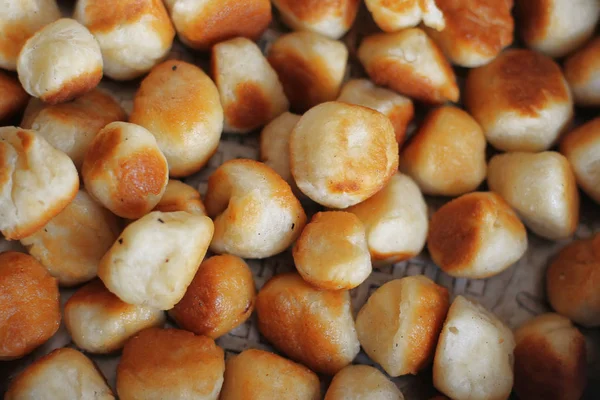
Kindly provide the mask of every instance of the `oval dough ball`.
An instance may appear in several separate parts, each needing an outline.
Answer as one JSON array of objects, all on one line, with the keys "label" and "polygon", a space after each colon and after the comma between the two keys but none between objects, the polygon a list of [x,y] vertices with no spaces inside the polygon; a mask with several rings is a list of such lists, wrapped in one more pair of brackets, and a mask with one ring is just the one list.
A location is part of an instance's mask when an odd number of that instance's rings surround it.
[{"label": "oval dough ball", "polygon": [[488,141],[497,149],[505,151],[518,151],[539,152],[549,149],[567,128],[573,116],[573,102],[568,85],[558,65],[548,57],[530,50],[520,49],[512,49],[504,52],[493,61],[485,66],[470,71],[466,83],[464,100],[468,111],[480,124]]},{"label": "oval dough ball", "polygon": [[335,100],[339,93],[345,74],[348,57],[348,50],[343,42],[323,37],[313,32],[293,32],[282,36],[273,42],[268,51],[268,61],[277,73],[285,93],[292,107],[296,112],[303,113],[312,107],[324,102]]},{"label": "oval dough ball", "polygon": [[588,239],[575,241],[563,248],[548,269],[546,276],[546,286],[549,302],[557,312],[586,327],[600,327],[600,292],[598,288],[600,281],[600,233]]},{"label": "oval dough ball", "polygon": [[0,361],[19,359],[47,341],[58,330],[61,318],[58,287],[57,282],[40,263],[30,256],[22,253],[12,252],[2,252],[0,256],[0,309]]},{"label": "oval dough ball", "polygon": [[70,102],[53,105],[49,105],[36,98],[31,99],[25,111],[21,126],[22,128],[35,130],[57,149],[67,154],[73,161],[78,170],[80,170],[87,151],[97,133],[109,123],[117,121],[125,121],[127,116],[125,112],[117,102],[108,93],[95,89]]},{"label": "oval dough ball", "polygon": [[78,0],[74,12],[74,18],[89,29],[99,43],[103,58],[105,75],[116,80],[127,80],[135,78],[147,72],[166,57],[171,47],[175,32],[162,0],[110,0],[106,1],[88,0]]},{"label": "oval dough ball", "polygon": [[161,150],[168,160],[170,175],[174,177],[181,177],[193,174],[202,168],[217,149],[223,128],[223,109],[220,102],[218,90],[210,78],[199,68],[194,65],[175,60],[170,60],[156,66],[142,82],[134,99],[133,110],[130,116],[130,122],[143,126],[154,135]]},{"label": "oval dough ball", "polygon": [[513,370],[515,342],[512,331],[493,314],[479,304],[458,296],[451,305],[438,342],[433,367],[433,381],[435,388],[455,400],[504,400],[509,398],[513,384]]},{"label": "oval dough ball", "polygon": [[567,159],[558,153],[554,152],[545,152],[536,154],[515,152],[494,156],[490,161],[488,168],[488,185],[491,191],[498,193],[519,215],[527,227],[540,236],[552,240],[564,239],[571,236],[575,231],[579,222],[580,202],[575,177]]},{"label": "oval dough ball", "polygon": [[182,299],[198,268],[207,250],[213,234],[213,224],[210,218],[181,211],[165,213],[155,211],[128,225],[121,235],[102,259],[98,269],[98,274],[108,289],[126,303],[165,310],[170,309]]},{"label": "oval dough ball", "polygon": [[4,0],[0,9],[0,68],[14,71],[17,67],[17,60],[20,52],[26,41],[38,30],[48,24],[60,18],[61,14],[58,6],[56,0]]},{"label": "oval dough ball", "polygon": [[316,372],[331,375],[351,363],[358,353],[360,348],[353,319],[349,291],[324,291],[313,288],[296,273],[287,273],[272,277],[258,293],[256,307],[258,318],[258,327],[263,336],[276,348],[291,358],[304,364]]},{"label": "oval dough ball", "polygon": [[79,351],[69,348],[61,348],[53,351],[49,354],[40,358],[30,365],[12,381],[4,398],[6,400],[16,400],[42,398],[57,400],[90,399],[101,400],[111,400],[115,399],[109,386],[99,370],[92,361]]},{"label": "oval dough ball", "polygon": [[566,60],[564,64],[564,73],[569,85],[574,98],[575,104],[582,106],[596,107],[600,106],[600,37],[592,40],[584,47],[575,53]]},{"label": "oval dough ball", "polygon": [[52,104],[62,103],[78,97],[95,88],[103,77],[103,63],[99,45],[93,35],[82,25],[73,19],[63,18],[48,25],[36,32],[24,45],[17,60],[17,69],[20,81],[23,87],[31,96],[38,97],[43,101]]},{"label": "oval dough ball", "polygon": [[418,26],[422,21],[424,25],[440,30],[444,29],[445,25],[444,16],[436,4],[436,0],[402,0],[398,1],[392,0],[365,0],[366,5],[377,25],[385,32],[394,32]]},{"label": "oval dough ball", "polygon": [[212,50],[211,71],[220,94],[221,103],[224,110],[224,131],[232,133],[248,133],[266,124],[289,109],[289,103],[276,73],[255,43],[245,38],[235,38],[215,45]]},{"label": "oval dough ball", "polygon": [[448,101],[457,102],[459,98],[459,90],[454,72],[442,52],[423,30],[416,28],[412,28],[396,33],[371,35],[363,40],[358,50],[358,56],[367,73],[375,84],[388,87],[397,92],[427,103],[440,104]]},{"label": "oval dough ball", "polygon": [[0,92],[2,95],[0,98],[0,122],[4,121],[14,116],[22,111],[27,104],[29,97],[22,87],[18,80],[0,70]]},{"label": "oval dough ball", "polygon": [[170,179],[167,185],[164,193],[161,199],[154,209],[153,211],[169,212],[176,211],[183,211],[202,216],[207,214],[199,192],[191,186],[177,180]]},{"label": "oval dough ball", "polygon": [[538,316],[521,326],[515,333],[516,346],[514,351],[515,361],[515,377],[514,390],[521,399],[542,400],[581,400],[586,384],[586,349],[585,338],[573,324],[566,318],[553,313],[549,313]]},{"label": "oval dough ball", "polygon": [[225,367],[224,352],[213,340],[205,336],[197,336],[190,332],[176,329],[164,329],[150,328],[141,332],[126,343],[117,371],[117,392],[121,400],[156,400],[160,399],[181,400],[189,399],[202,400],[217,400],[223,383],[223,376]]},{"label": "oval dough ball", "polygon": [[345,208],[359,203],[374,195],[386,185],[398,168],[398,146],[391,121],[380,113],[368,108],[339,102],[328,102],[312,108],[298,122],[292,132],[290,139],[290,158],[292,174],[300,190],[311,199],[324,206],[334,208]]},{"label": "oval dough ball", "polygon": [[321,400],[321,391],[319,377],[303,365],[298,364],[272,353],[254,349],[250,349],[228,359],[226,365],[224,382],[220,396],[220,400],[254,400],[267,399],[290,400]]},{"label": "oval dough ball", "polygon": [[392,377],[409,374],[415,374],[430,364],[434,354],[436,342],[449,306],[448,290],[438,285],[425,276],[411,276],[387,282],[373,293],[357,315],[356,327],[360,344],[370,358],[379,364]]},{"label": "oval dough ball", "polygon": [[480,126],[468,113],[454,106],[444,106],[429,112],[416,134],[412,138],[403,151],[401,157],[400,169],[415,180],[424,194],[436,196],[458,196],[476,190],[485,179],[487,166],[486,161],[486,139]]},{"label": "oval dough ball", "polygon": [[168,313],[180,327],[199,335],[204,335],[215,339],[227,333],[245,322],[251,315],[254,309],[256,293],[252,272],[248,266],[241,258],[230,255],[208,257],[200,266],[194,278],[188,287],[184,297]]},{"label": "oval dough ball", "polygon": [[325,400],[404,400],[402,393],[393,382],[378,370],[372,367],[365,365],[349,365],[337,373],[334,377],[325,396]]},{"label": "oval dough ball", "polygon": [[7,240],[21,239],[35,233],[63,210],[75,197],[79,188],[79,178],[75,167],[67,155],[51,146],[47,141],[33,131],[12,127],[1,127],[0,132],[0,168],[2,172],[0,180],[0,229]]},{"label": "oval dough ball", "polygon": [[282,252],[292,244],[300,234],[306,223],[306,215],[300,203],[293,194],[288,184],[274,171],[262,163],[253,160],[235,159],[224,163],[210,176],[205,201],[208,214],[215,222],[215,231],[211,247],[212,251],[220,254],[227,253],[245,258],[266,258]]},{"label": "oval dough ball", "polygon": [[189,47],[199,50],[208,50],[215,44],[236,37],[244,37],[257,41],[269,25],[272,17],[270,0],[206,0],[202,1],[192,0],[164,0],[180,40]]}]

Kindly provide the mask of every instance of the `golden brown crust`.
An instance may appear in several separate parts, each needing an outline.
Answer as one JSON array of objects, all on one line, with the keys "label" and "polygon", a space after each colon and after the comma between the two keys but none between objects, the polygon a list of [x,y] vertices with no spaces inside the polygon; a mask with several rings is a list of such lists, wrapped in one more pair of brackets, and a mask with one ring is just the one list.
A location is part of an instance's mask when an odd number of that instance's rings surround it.
[{"label": "golden brown crust", "polygon": [[585,98],[579,99],[577,93],[578,86],[592,85],[590,81],[600,72],[600,38],[596,38],[591,40],[588,44],[580,50],[576,52],[565,61],[564,66],[564,73],[566,78],[574,92],[574,96],[577,102],[583,105],[588,105]]},{"label": "golden brown crust", "polygon": [[243,82],[237,85],[235,90],[235,94],[237,101],[228,105],[224,110],[225,115],[228,120],[230,125],[234,126],[255,127],[262,125],[264,121],[268,121],[270,113],[271,105],[270,99],[260,86],[253,82]]},{"label": "golden brown crust", "polygon": [[400,150],[404,143],[407,129],[410,123],[414,117],[414,106],[411,102],[406,104],[393,107],[391,111],[387,115],[392,123],[396,135],[396,139]]},{"label": "golden brown crust", "polygon": [[344,24],[351,25],[354,20],[358,6],[359,0],[330,0],[326,1],[320,0],[276,0],[277,8],[290,12],[298,19],[306,23],[312,23],[320,21],[324,15],[332,15],[336,17],[344,17]]},{"label": "golden brown crust", "polygon": [[98,279],[94,279],[94,280],[83,286],[74,293],[69,299],[65,305],[65,314],[69,313],[71,308],[76,307],[80,304],[92,304],[100,306],[108,312],[117,314],[120,312],[125,312],[135,306],[130,305],[122,301],[115,295],[106,289],[102,281]]},{"label": "golden brown crust", "polygon": [[61,84],[61,86],[55,91],[46,92],[40,96],[40,99],[47,103],[52,105],[65,102],[74,99],[95,88],[101,80],[103,75],[103,71],[101,67],[96,69],[96,70],[80,74]]},{"label": "golden brown crust", "polygon": [[571,154],[579,149],[583,149],[592,145],[600,141],[600,118],[595,118],[566,135],[560,144],[560,151],[568,160]]},{"label": "golden brown crust", "polygon": [[206,209],[202,201],[200,193],[191,186],[180,181],[171,179],[168,183],[164,193],[160,201],[153,211],[169,212],[178,211],[186,211],[193,214],[206,215]]},{"label": "golden brown crust", "polygon": [[13,116],[24,109],[28,102],[29,96],[22,87],[18,80],[0,70],[0,93],[3,93],[0,97],[0,122]]},{"label": "golden brown crust", "polygon": [[525,1],[517,1],[516,3],[521,35],[526,43],[533,43],[546,37],[552,15],[553,7],[553,0],[529,0]]}]

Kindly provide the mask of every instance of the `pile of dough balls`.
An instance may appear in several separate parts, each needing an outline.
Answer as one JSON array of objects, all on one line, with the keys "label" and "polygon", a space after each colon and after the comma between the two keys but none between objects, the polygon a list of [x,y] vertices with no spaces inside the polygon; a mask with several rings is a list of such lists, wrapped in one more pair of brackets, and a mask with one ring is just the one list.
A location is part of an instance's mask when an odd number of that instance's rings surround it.
[{"label": "pile of dough balls", "polygon": [[[365,400],[413,400],[414,393],[400,390],[398,376],[430,374],[433,385],[423,398],[465,400],[547,399],[578,400],[586,390],[588,347],[580,328],[600,328],[600,231],[578,229],[583,215],[600,216],[600,43],[600,1],[596,0],[241,0],[0,0],[0,229],[7,251],[0,252],[0,361],[14,361],[0,377],[0,395],[9,400],[49,397],[58,399]],[[502,274],[501,279],[529,275],[530,243],[559,243],[543,273],[550,313],[525,318],[450,290]],[[418,276],[398,263],[428,256],[438,267]],[[110,356],[116,369],[108,381],[93,360]],[[248,348],[249,340],[261,341],[260,348]]]}]

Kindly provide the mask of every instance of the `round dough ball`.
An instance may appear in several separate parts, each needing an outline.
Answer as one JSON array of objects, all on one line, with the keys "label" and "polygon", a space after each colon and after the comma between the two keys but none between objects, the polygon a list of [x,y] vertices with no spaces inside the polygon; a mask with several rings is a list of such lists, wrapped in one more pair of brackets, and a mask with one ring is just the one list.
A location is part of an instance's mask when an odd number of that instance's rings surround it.
[{"label": "round dough ball", "polygon": [[381,0],[365,0],[366,6],[371,13],[374,20],[381,29],[386,32],[394,32],[417,26],[422,22],[426,26],[441,30],[445,28],[444,16],[438,7],[435,0],[403,0],[399,1]]},{"label": "round dough ball", "polygon": [[225,367],[224,352],[213,340],[205,336],[196,336],[192,333],[183,330],[150,328],[141,332],[126,343],[117,371],[117,392],[121,400],[157,400],[161,399],[180,400],[190,399],[201,400],[217,400],[223,383],[223,376]]},{"label": "round dough ball", "polygon": [[105,379],[94,363],[79,351],[69,348],[61,348],[53,351],[49,354],[40,358],[30,365],[12,381],[4,398],[6,400],[17,400],[43,398],[57,400],[90,399],[101,400],[115,400],[112,392]]},{"label": "round dough ball", "polygon": [[208,214],[215,222],[215,231],[211,246],[212,251],[220,254],[226,253],[245,258],[266,258],[282,252],[292,244],[300,234],[306,223],[306,215],[300,203],[293,194],[288,184],[274,171],[262,163],[253,160],[235,159],[224,163],[210,176],[205,201]]},{"label": "round dough ball", "polygon": [[32,96],[37,97],[50,104],[62,103],[78,97],[95,88],[103,77],[103,63],[99,45],[93,35],[83,25],[72,19],[64,18],[51,23],[38,31],[26,42],[19,54],[17,62],[17,70],[22,87]]},{"label": "round dough ball", "polygon": [[103,58],[105,75],[116,80],[127,80],[135,78],[147,72],[166,57],[171,47],[175,32],[162,0],[110,0],[106,1],[88,0],[78,0],[74,12],[74,18],[89,29],[99,43]]},{"label": "round dough ball", "polygon": [[600,37],[592,40],[584,47],[575,53],[566,60],[564,64],[564,74],[568,82],[576,104],[582,106],[596,107],[600,106]]},{"label": "round dough ball", "polygon": [[471,70],[468,75],[465,88],[464,102],[469,112],[480,124],[488,141],[497,149],[505,151],[518,151],[539,152],[549,149],[567,128],[573,116],[573,102],[568,85],[558,65],[548,57],[530,50],[520,49],[511,49],[502,53],[492,62],[482,67]]},{"label": "round dough ball", "polygon": [[146,128],[154,135],[161,150],[169,162],[169,172],[172,177],[181,177],[193,174],[202,168],[217,149],[223,128],[223,111],[216,86],[202,70],[194,65],[175,60],[170,60],[156,66],[142,82],[135,96],[130,121]]},{"label": "round dough ball", "polygon": [[58,287],[56,279],[52,277],[44,267],[32,257],[23,253],[11,252],[2,252],[0,256],[0,309],[0,361],[18,359],[29,353],[49,339],[58,330],[61,318]]},{"label": "round dough ball", "polygon": [[552,240],[564,239],[573,235],[579,222],[580,202],[575,177],[568,160],[560,154],[555,152],[544,152],[536,154],[516,152],[498,155],[489,160],[487,181],[490,190],[499,194],[519,215],[527,227],[540,236]]},{"label": "round dough ball", "polygon": [[512,331],[493,314],[477,303],[458,296],[451,305],[438,342],[433,365],[433,382],[436,389],[453,399],[460,400],[504,400],[509,398],[513,384],[513,370],[515,342]]},{"label": "round dough ball", "polygon": [[189,47],[200,50],[208,50],[215,44],[236,37],[244,37],[257,41],[268,27],[272,18],[270,0],[264,0],[164,0],[180,40]]},{"label": "round dough ball", "polygon": [[557,312],[586,327],[600,327],[600,292],[598,288],[600,281],[600,233],[588,239],[575,241],[563,248],[551,264],[546,274],[546,286],[549,302]]},{"label": "round dough ball", "polygon": [[529,321],[519,328],[515,333],[516,346],[514,351],[515,361],[515,375],[514,390],[521,399],[540,400],[581,400],[586,384],[586,349],[585,338],[573,324],[566,318],[553,313],[547,313],[539,316]]},{"label": "round dough ball", "polygon": [[290,139],[290,158],[292,174],[300,190],[313,200],[322,205],[333,208],[345,208],[359,203],[374,195],[386,185],[398,168],[398,145],[396,141],[393,127],[389,119],[378,112],[368,108],[339,102],[328,102],[314,107],[301,118],[293,130]]},{"label": "round dough ball", "polygon": [[295,273],[284,273],[271,278],[258,293],[256,305],[259,331],[276,348],[291,358],[304,364],[316,372],[331,375],[351,363],[360,349],[353,318],[349,291],[322,291],[311,286]]},{"label": "round dough ball", "polygon": [[228,359],[226,365],[224,382],[220,396],[220,400],[252,400],[267,399],[290,400],[321,400],[321,390],[318,376],[303,365],[298,364],[272,353],[254,349],[250,349]]},{"label": "round dough ball", "polygon": [[357,315],[356,327],[360,344],[369,357],[380,365],[392,377],[409,374],[415,374],[430,364],[434,354],[436,342],[449,306],[449,297],[447,289],[437,285],[430,279],[424,276],[410,276],[387,282],[373,293]]},{"label": "round dough ball", "polygon": [[337,373],[334,377],[325,396],[325,400],[404,400],[402,393],[393,382],[378,370],[370,366],[364,365],[349,365]]},{"label": "round dough ball", "polygon": [[161,199],[154,209],[153,211],[169,212],[176,211],[184,211],[201,216],[206,215],[206,209],[203,203],[199,192],[191,186],[177,180],[170,179],[167,185],[164,193]]},{"label": "round dough ball", "polygon": [[124,218],[133,219],[140,218],[149,212],[158,204],[164,193],[168,182],[168,169],[167,160],[159,148],[153,135],[143,127],[131,123],[119,122],[112,122],[99,131],[90,144],[82,168],[82,175],[85,186],[91,195],[103,205],[117,215]]},{"label": "round dough ball", "polygon": [[476,190],[485,179],[487,166],[486,161],[486,139],[480,126],[468,113],[454,106],[443,106],[429,112],[419,129],[403,151],[401,158],[400,169],[415,180],[424,194],[436,196],[458,196]]},{"label": "round dough ball", "polygon": [[202,262],[194,278],[188,287],[184,297],[168,313],[181,328],[199,335],[204,335],[215,339],[227,333],[245,322],[251,315],[254,309],[256,293],[252,272],[248,266],[241,258],[230,255],[212,256]]},{"label": "round dough ball", "polygon": [[304,280],[318,288],[328,290],[352,289],[358,286],[368,278],[372,270],[370,256],[364,226],[358,217],[351,213],[341,211],[317,212],[303,230],[293,249],[293,257],[296,268]]},{"label": "round dough ball", "polygon": [[0,92],[2,95],[0,98],[0,122],[7,120],[23,110],[27,104],[29,97],[22,87],[18,80],[0,70]]}]

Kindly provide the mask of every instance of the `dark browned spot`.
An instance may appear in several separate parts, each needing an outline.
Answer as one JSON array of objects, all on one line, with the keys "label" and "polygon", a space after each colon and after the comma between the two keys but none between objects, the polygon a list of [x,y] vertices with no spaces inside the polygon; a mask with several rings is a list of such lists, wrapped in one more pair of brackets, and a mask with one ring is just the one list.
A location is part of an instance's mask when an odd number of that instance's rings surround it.
[{"label": "dark browned spot", "polygon": [[270,103],[269,99],[264,93],[261,87],[252,82],[244,82],[237,85],[235,91],[236,101],[225,109],[225,113],[230,125],[239,128],[254,129],[268,122],[270,111]]},{"label": "dark browned spot", "polygon": [[44,93],[39,97],[45,102],[52,105],[68,101],[80,96],[96,87],[100,81],[103,74],[101,66],[95,70],[78,75],[68,81],[63,83],[56,91]]}]

